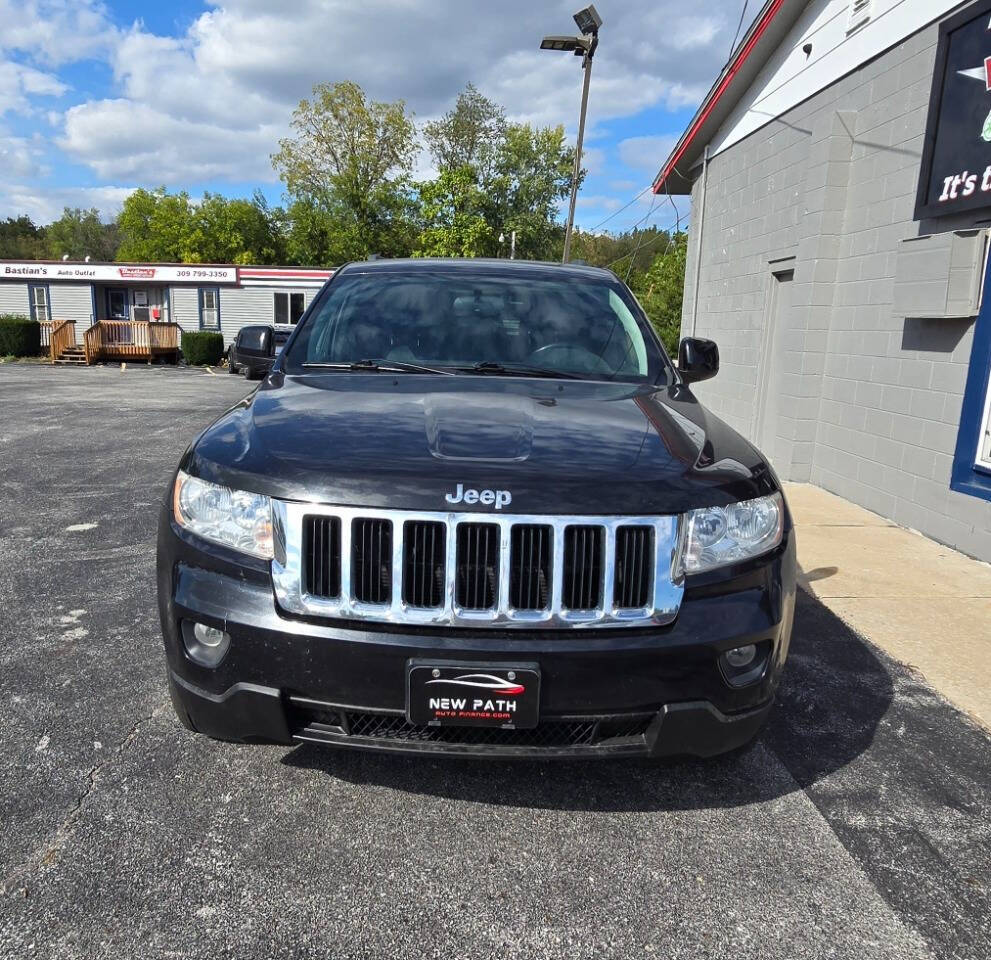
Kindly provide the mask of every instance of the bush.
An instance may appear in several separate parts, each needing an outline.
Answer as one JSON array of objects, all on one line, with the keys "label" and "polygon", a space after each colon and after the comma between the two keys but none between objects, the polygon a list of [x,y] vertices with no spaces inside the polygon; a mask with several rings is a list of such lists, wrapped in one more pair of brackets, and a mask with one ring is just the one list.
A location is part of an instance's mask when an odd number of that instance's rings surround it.
[{"label": "bush", "polygon": [[40,323],[22,315],[9,315],[0,315],[0,356],[11,355],[21,357],[38,356],[41,352],[41,327]]},{"label": "bush", "polygon": [[222,333],[207,331],[183,331],[181,339],[181,349],[187,363],[191,365],[218,365],[224,352],[224,339]]}]

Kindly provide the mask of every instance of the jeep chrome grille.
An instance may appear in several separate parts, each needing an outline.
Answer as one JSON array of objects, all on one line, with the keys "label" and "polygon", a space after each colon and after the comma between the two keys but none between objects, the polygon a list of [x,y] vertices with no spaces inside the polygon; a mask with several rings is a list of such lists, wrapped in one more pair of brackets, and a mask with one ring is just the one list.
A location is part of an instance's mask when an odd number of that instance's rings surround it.
[{"label": "jeep chrome grille", "polygon": [[272,572],[278,604],[289,613],[346,619],[430,625],[542,627],[648,626],[670,622],[677,615],[684,586],[671,573],[677,569],[678,519],[674,517],[537,516],[380,510],[273,501],[277,546]]}]

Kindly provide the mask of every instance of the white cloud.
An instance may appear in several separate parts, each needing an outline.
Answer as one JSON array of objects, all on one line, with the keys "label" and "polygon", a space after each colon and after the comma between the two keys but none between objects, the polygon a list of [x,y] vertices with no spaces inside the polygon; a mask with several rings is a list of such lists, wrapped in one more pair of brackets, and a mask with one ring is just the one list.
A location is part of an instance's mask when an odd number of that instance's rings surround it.
[{"label": "white cloud", "polygon": [[0,51],[8,52],[15,51],[41,63],[56,65],[104,55],[115,42],[116,32],[102,3],[91,0],[0,0]]},{"label": "white cloud", "polygon": [[44,169],[41,158],[43,153],[38,146],[25,138],[5,135],[0,129],[0,174],[5,177],[20,179],[24,179],[36,176],[42,173]]},{"label": "white cloud", "polygon": [[113,218],[119,211],[124,200],[136,188],[117,186],[82,187],[39,187],[18,182],[10,182],[0,179],[0,217],[17,216],[26,213],[36,223],[42,224],[49,223],[61,216],[64,207],[97,208],[105,221]]},{"label": "white cloud", "polygon": [[624,165],[633,169],[656,173],[678,139],[677,135],[644,136],[628,138],[619,143],[619,155]]},{"label": "white cloud", "polygon": [[[561,125],[574,137],[582,82],[578,58],[538,50],[541,35],[573,30],[570,5],[535,4],[530,0],[504,0],[495,8],[486,0],[294,0],[291,8],[264,0],[205,0],[208,7],[177,36],[159,36],[139,22],[127,28],[115,23],[101,0],[0,0],[0,112],[35,113],[54,131],[54,145],[105,182],[180,187],[203,181],[275,183],[269,158],[287,132],[292,109],[319,82],[355,79],[374,100],[405,99],[419,123],[445,112],[468,81],[505,107],[512,120]],[[697,103],[717,74],[736,27],[738,12],[723,3],[688,9],[681,0],[626,0],[607,11],[592,79],[584,164],[592,175],[609,172],[615,157],[600,144],[608,120]],[[44,174],[42,147],[6,138],[0,158],[0,203],[10,209],[21,203],[38,215],[59,214],[67,193],[24,184]],[[57,68],[92,58],[110,66],[113,87],[101,95],[54,105],[45,98],[70,98],[73,92]],[[665,136],[624,140],[619,156],[633,169],[652,176],[665,156]],[[100,194],[73,193],[112,204],[125,188],[106,185]],[[418,164],[418,175],[429,176],[431,159],[424,155]],[[585,209],[594,209],[595,198],[582,198]]]},{"label": "white cloud", "polygon": [[604,171],[606,162],[606,153],[604,149],[583,147],[582,165],[589,175],[596,175],[600,174]]},{"label": "white cloud", "polygon": [[[181,37],[158,37],[138,24],[118,36],[110,57],[119,97],[79,104],[68,113],[61,147],[101,175],[178,184],[206,176],[237,181],[274,181],[268,158],[287,131],[292,108],[318,82],[354,79],[375,99],[405,99],[420,120],[442,113],[468,81],[506,107],[511,118],[539,124],[563,124],[572,136],[576,125],[582,75],[577,58],[538,50],[541,34],[573,30],[568,7],[551,8],[524,0],[503,0],[496,16],[490,4],[471,0],[439,4],[392,0],[300,0],[289,15],[264,0],[228,0],[197,17]],[[704,92],[721,63],[710,42],[736,28],[729,10],[684,13],[678,0],[631,0],[608,14],[595,64],[589,108],[590,131],[609,118],[633,115],[648,107],[676,107]],[[604,169],[606,156],[594,147],[586,154],[586,165],[595,172]]]},{"label": "white cloud", "polygon": [[595,211],[610,212],[619,208],[622,204],[621,200],[611,196],[586,194],[580,193],[577,200],[577,206],[586,211]]},{"label": "white cloud", "polygon": [[64,135],[58,139],[59,146],[86,164],[102,179],[132,179],[151,184],[179,184],[199,180],[224,179],[271,180],[269,152],[279,131],[265,126],[247,130],[226,129],[218,124],[175,116],[126,99],[96,101],[74,107],[66,112]]},{"label": "white cloud", "polygon": [[8,112],[25,113],[31,111],[31,96],[59,96],[69,88],[53,74],[45,72],[12,61],[0,62],[0,117]]}]

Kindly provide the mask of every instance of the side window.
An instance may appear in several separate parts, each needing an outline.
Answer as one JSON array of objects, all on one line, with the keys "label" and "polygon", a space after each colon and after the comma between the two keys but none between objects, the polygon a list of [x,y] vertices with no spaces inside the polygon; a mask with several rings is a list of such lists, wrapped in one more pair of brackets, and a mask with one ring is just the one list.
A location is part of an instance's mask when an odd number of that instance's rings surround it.
[{"label": "side window", "polygon": [[257,351],[261,351],[265,345],[266,336],[270,328],[263,326],[250,326],[240,329],[237,339],[238,349],[242,350]]},{"label": "side window", "polygon": [[297,324],[305,310],[305,298],[303,293],[275,292],[274,297],[274,323],[279,324]]},{"label": "side window", "polygon": [[305,309],[305,299],[303,293],[290,293],[290,318],[289,322],[294,325],[298,323]]},{"label": "side window", "polygon": [[976,466],[991,471],[991,380],[989,380],[988,390],[985,400],[983,417],[977,451]]},{"label": "side window", "polygon": [[199,289],[200,324],[200,328],[206,330],[220,330],[219,288],[213,287],[208,287]]},{"label": "side window", "polygon": [[274,295],[274,322],[277,324],[287,324],[289,321],[289,293],[277,292]]},{"label": "side window", "polygon": [[29,285],[30,310],[32,319],[39,322],[46,322],[50,320],[49,295],[49,290],[47,285]]}]

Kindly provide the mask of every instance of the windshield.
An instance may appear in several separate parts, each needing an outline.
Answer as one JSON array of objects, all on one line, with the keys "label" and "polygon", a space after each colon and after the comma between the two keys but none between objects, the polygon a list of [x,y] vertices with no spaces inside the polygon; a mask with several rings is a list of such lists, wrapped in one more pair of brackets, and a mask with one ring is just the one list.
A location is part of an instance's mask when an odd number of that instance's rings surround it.
[{"label": "windshield", "polygon": [[562,274],[471,272],[465,269],[414,269],[346,273],[330,283],[284,356],[283,369],[295,374],[315,365],[344,366],[370,360],[397,363],[486,374],[513,373],[548,377],[553,375],[638,382],[654,380],[669,368],[654,335],[650,334],[635,302],[619,281]]}]

